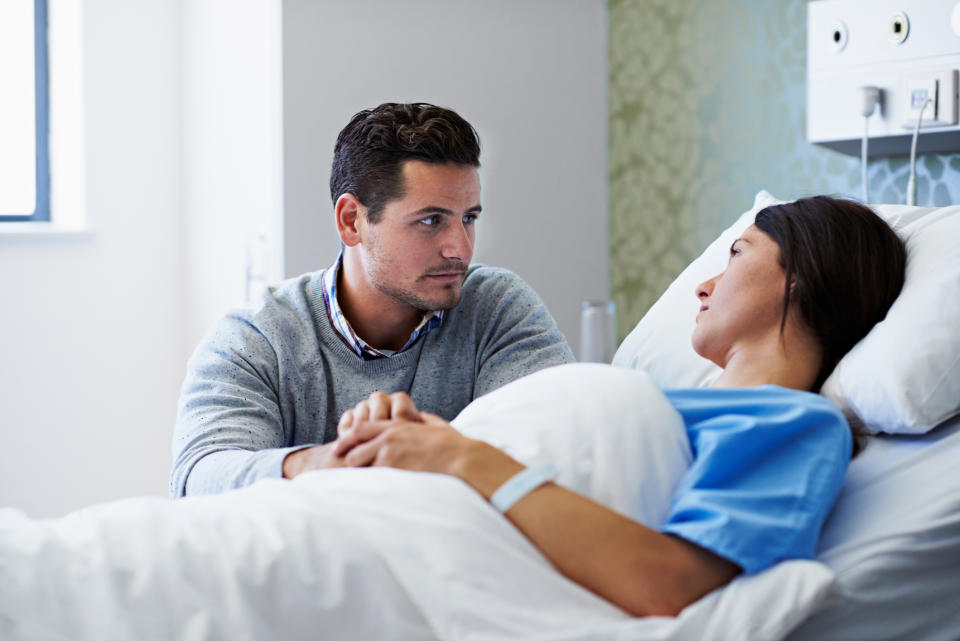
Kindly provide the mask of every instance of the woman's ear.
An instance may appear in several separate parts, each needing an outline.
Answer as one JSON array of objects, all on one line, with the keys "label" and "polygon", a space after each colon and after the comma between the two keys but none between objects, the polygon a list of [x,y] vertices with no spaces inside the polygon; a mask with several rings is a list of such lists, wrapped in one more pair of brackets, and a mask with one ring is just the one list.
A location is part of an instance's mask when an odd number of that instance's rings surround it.
[{"label": "woman's ear", "polygon": [[345,246],[352,247],[362,242],[362,227],[365,221],[366,209],[360,201],[353,194],[344,193],[337,200],[335,206],[335,217],[338,235]]}]

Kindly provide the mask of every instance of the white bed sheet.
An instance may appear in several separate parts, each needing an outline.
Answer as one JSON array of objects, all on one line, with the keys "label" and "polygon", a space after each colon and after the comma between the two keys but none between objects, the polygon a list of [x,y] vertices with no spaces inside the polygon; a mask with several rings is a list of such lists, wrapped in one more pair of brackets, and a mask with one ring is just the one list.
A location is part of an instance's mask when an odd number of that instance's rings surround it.
[{"label": "white bed sheet", "polygon": [[864,640],[955,641],[960,638],[960,416],[921,436],[871,436],[864,452],[853,461],[835,508],[825,525],[817,557],[837,574],[836,589],[824,608],[794,630],[788,641],[860,641]]},{"label": "white bed sheet", "polygon": [[[791,561],[752,576],[739,578],[688,607],[677,617],[633,618],[560,575],[512,525],[462,482],[451,477],[386,469],[317,471],[290,482],[274,480],[223,495],[178,500],[134,499],[93,507],[53,521],[34,521],[13,510],[0,510],[0,637],[6,641],[213,640],[273,639],[484,640],[773,641],[782,637],[827,598],[833,579],[832,571],[815,561]],[[690,461],[682,420],[644,373],[605,366],[580,364],[552,368],[499,389],[457,418],[458,427],[509,447],[522,461],[553,460],[563,471],[559,481],[643,522],[655,525],[664,515],[674,485]]]}]

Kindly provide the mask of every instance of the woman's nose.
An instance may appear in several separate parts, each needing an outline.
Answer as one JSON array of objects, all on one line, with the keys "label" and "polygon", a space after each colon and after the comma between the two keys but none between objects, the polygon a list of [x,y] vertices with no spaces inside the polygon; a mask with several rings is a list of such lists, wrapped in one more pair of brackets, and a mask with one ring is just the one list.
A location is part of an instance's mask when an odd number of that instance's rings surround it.
[{"label": "woman's nose", "polygon": [[697,286],[695,291],[696,295],[700,300],[708,297],[712,294],[716,280],[719,278],[719,274],[701,283]]}]

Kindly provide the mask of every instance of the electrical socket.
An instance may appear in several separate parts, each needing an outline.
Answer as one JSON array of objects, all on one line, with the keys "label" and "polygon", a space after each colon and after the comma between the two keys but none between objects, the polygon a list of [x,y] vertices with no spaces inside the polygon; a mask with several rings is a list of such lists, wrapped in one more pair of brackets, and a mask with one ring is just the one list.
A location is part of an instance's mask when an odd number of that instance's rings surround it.
[{"label": "electrical socket", "polygon": [[[957,124],[957,69],[948,69],[905,77],[901,83],[903,100],[902,106],[905,116],[901,125],[907,129],[915,128],[922,109],[923,117],[920,127],[931,127],[948,126]],[[927,99],[931,100],[924,110],[923,106]]]},{"label": "electrical socket", "polygon": [[938,95],[938,79],[932,75],[912,76],[902,82],[904,99],[905,117],[902,123],[903,127],[910,129],[914,128],[918,119],[922,115],[921,127],[930,126],[937,121]]}]

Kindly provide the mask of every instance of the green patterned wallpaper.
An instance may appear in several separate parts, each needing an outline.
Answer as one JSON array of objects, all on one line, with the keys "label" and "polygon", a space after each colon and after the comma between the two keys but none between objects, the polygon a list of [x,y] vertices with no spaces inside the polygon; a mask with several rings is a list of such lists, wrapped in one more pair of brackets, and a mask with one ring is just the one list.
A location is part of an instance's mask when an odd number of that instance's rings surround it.
[{"label": "green patterned wallpaper", "polygon": [[[810,144],[805,141],[806,0],[609,0],[609,48],[611,289],[618,306],[618,325],[622,339],[684,266],[753,202],[755,193],[763,188],[782,199],[820,193],[841,194],[860,198],[860,160]],[[943,205],[960,202],[960,154],[918,156],[916,201],[921,205]],[[871,202],[904,202],[908,172],[906,156],[872,160],[868,178]]]}]

